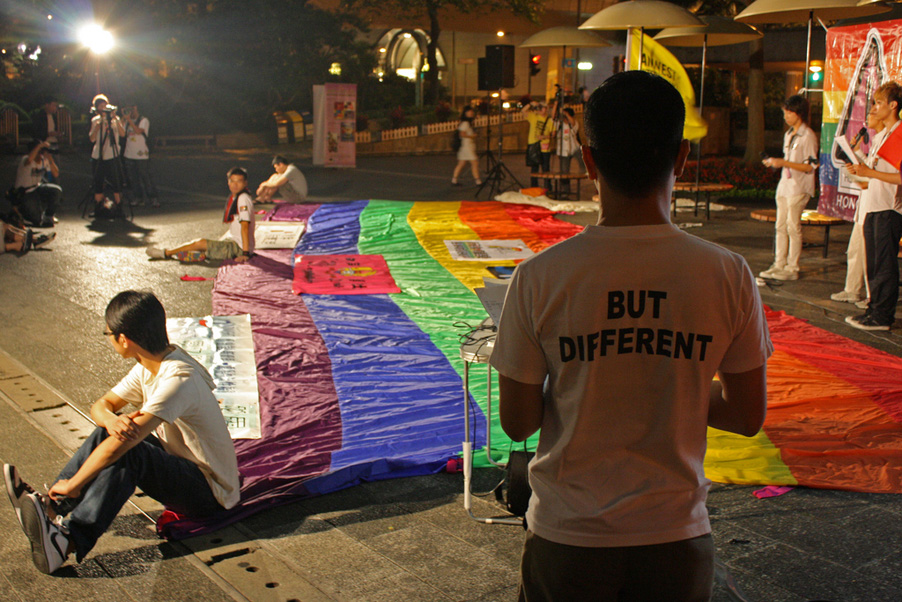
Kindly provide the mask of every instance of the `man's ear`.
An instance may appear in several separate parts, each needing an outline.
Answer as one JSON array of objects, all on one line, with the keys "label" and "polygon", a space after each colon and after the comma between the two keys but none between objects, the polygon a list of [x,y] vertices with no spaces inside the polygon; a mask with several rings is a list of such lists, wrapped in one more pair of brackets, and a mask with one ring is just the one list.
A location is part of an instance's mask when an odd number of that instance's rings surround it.
[{"label": "man's ear", "polygon": [[677,156],[674,167],[674,174],[678,179],[682,174],[684,169],[690,152],[690,143],[687,139],[683,139],[680,144],[679,150]]},{"label": "man's ear", "polygon": [[586,167],[587,173],[592,181],[597,181],[597,168],[594,162],[594,158],[592,154],[591,149],[588,145],[581,145],[581,148],[583,160]]}]

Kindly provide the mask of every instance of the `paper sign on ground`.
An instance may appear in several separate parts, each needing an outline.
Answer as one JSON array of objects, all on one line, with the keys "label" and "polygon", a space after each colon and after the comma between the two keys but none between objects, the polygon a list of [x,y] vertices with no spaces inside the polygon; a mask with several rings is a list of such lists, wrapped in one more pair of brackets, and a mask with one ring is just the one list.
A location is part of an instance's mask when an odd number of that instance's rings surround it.
[{"label": "paper sign on ground", "polygon": [[181,347],[209,371],[216,385],[214,392],[233,439],[261,439],[259,400],[256,375],[256,365],[251,327],[250,316],[246,314],[234,316],[208,316],[201,318],[167,318],[167,329],[170,342]]},{"label": "paper sign on ground", "polygon": [[444,240],[453,260],[464,261],[492,261],[526,259],[534,254],[528,246],[521,240]]},{"label": "paper sign on ground", "polygon": [[341,295],[400,293],[401,289],[396,284],[382,255],[303,255],[295,257],[295,263],[292,290],[295,294],[318,294]]},{"label": "paper sign on ground", "polygon": [[301,222],[257,222],[255,230],[255,247],[259,249],[294,249],[305,229],[305,223]]}]

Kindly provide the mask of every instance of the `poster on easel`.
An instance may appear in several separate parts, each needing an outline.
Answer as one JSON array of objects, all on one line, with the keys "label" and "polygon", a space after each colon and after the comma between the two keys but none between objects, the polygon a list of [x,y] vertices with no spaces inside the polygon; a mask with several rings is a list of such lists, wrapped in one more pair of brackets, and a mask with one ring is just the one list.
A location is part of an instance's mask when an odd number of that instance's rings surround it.
[{"label": "poster on easel", "polygon": [[356,167],[356,137],[357,97],[356,84],[335,84],[331,83],[313,87],[314,129],[313,164],[328,167]]},{"label": "poster on easel", "polygon": [[874,92],[882,83],[902,80],[902,19],[829,28],[827,33],[823,96],[823,119],[821,127],[818,177],[820,183],[818,212],[824,215],[853,220],[861,190],[858,180],[841,167],[850,161],[848,150],[840,141],[844,139],[856,154],[867,156],[870,142],[875,132],[867,128],[866,117],[873,103]]}]

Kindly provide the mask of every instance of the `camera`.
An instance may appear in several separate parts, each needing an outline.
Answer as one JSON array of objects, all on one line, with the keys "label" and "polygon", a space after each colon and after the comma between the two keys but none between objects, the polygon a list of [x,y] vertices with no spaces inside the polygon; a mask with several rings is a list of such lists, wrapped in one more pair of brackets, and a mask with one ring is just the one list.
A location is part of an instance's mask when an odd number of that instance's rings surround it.
[{"label": "camera", "polygon": [[107,115],[111,115],[117,111],[119,107],[109,104],[107,104],[102,111],[98,111],[96,107],[92,107],[90,111],[90,115],[95,115],[101,112]]}]

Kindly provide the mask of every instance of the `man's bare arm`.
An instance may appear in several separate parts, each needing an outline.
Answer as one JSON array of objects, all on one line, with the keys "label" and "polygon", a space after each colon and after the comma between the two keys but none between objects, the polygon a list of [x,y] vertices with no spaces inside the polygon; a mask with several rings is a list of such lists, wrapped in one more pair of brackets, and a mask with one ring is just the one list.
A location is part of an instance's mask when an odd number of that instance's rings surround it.
[{"label": "man's bare arm", "polygon": [[105,468],[116,462],[126,453],[147,437],[163,421],[159,418],[145,412],[136,411],[129,415],[138,428],[138,436],[134,438],[123,441],[111,436],[106,439],[98,445],[85,461],[74,476],[69,479],[57,481],[49,490],[49,494],[52,499],[57,499],[61,497],[78,497],[84,487],[92,481]]},{"label": "man's bare arm", "polygon": [[523,441],[536,432],[541,426],[544,411],[543,386],[523,383],[499,374],[499,394],[500,422],[505,433],[514,441]]},{"label": "man's bare arm", "polygon": [[767,396],[766,387],[766,363],[758,368],[742,373],[719,373],[720,381],[712,383],[709,402],[708,425],[716,428],[750,437],[758,433],[762,426],[766,415]]}]

